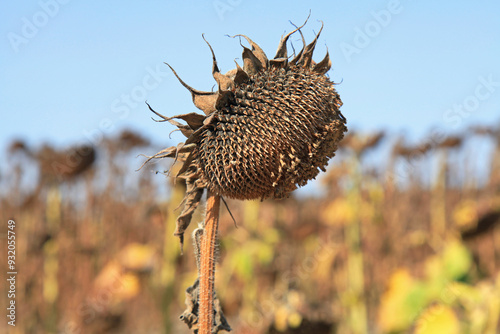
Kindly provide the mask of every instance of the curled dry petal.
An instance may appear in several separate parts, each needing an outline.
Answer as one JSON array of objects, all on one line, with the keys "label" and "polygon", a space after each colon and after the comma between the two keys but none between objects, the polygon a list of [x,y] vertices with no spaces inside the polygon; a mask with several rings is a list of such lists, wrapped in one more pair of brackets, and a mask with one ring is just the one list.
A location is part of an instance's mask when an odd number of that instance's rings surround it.
[{"label": "curled dry petal", "polygon": [[246,73],[251,76],[257,74],[260,70],[264,68],[263,64],[261,62],[255,55],[251,50],[243,46],[242,46],[244,50],[243,51],[242,55],[243,61],[243,68]]},{"label": "curled dry petal", "polygon": [[303,67],[308,68],[311,64],[313,54],[317,41],[317,40],[320,35],[322,31],[324,26],[323,22],[321,22],[322,24],[320,30],[312,42],[305,47],[301,57],[299,61],[298,60],[298,65],[302,65]]},{"label": "curled dry petal", "polygon": [[219,92],[222,91],[230,90],[232,89],[234,85],[234,81],[229,77],[221,73],[218,67],[216,59],[215,54],[211,46],[205,38],[203,34],[202,36],[203,38],[209,47],[212,55],[213,61],[212,72],[213,76],[217,83],[219,88]]},{"label": "curled dry petal", "polygon": [[328,72],[330,70],[332,63],[329,57],[328,49],[327,48],[327,52],[323,60],[313,66],[312,70],[317,73],[320,74],[324,74]]},{"label": "curled dry petal", "polygon": [[242,37],[246,39],[251,46],[252,48],[251,52],[260,62],[263,68],[267,68],[268,66],[268,59],[266,55],[262,49],[248,37],[245,35],[239,34],[231,37]]},{"label": "curled dry petal", "polygon": [[[188,287],[186,290],[186,295],[185,300],[186,308],[182,315],[180,316],[180,320],[186,323],[189,329],[197,330],[198,323],[199,309],[199,279],[197,278],[192,286]],[[214,291],[214,322],[213,329],[212,333],[217,333],[222,330],[230,332],[232,330],[225,317],[223,312],[218,298]]]},{"label": "curled dry petal", "polygon": [[236,85],[239,85],[243,83],[248,82],[250,77],[249,76],[239,65],[235,60],[236,67],[233,80]]},{"label": "curled dry petal", "polygon": [[216,110],[215,105],[217,98],[217,93],[213,92],[205,92],[197,90],[193,88],[188,85],[179,77],[174,69],[167,63],[165,63],[172,71],[181,84],[191,92],[194,105],[201,110],[207,115],[208,115]]},{"label": "curled dry petal", "polygon": [[186,182],[187,187],[183,210],[177,219],[176,225],[176,229],[174,235],[179,237],[181,246],[181,251],[183,245],[184,237],[184,233],[191,221],[193,214],[200,202],[204,189],[196,187],[194,180],[190,179],[187,179]]},{"label": "curled dry petal", "polygon": [[288,58],[286,45],[289,37],[296,32],[303,28],[307,22],[310,16],[310,12],[309,15],[306,19],[304,23],[300,27],[296,27],[296,29],[287,34],[283,37],[281,38],[280,43],[278,47],[278,49],[274,58],[275,60],[284,58],[286,59]]}]

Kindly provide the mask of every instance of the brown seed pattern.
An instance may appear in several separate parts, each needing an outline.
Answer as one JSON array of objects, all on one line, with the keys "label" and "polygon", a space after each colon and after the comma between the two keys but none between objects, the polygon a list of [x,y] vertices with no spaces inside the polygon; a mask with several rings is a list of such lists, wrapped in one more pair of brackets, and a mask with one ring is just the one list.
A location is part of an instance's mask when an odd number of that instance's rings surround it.
[{"label": "brown seed pattern", "polygon": [[233,100],[216,112],[216,116],[210,125],[201,135],[199,142],[194,151],[195,156],[194,161],[200,173],[200,177],[210,190],[219,195],[237,199],[282,198],[317,175],[327,165],[328,159],[332,158],[345,129],[345,122],[339,111],[341,103],[331,81],[325,76],[297,66],[286,69],[272,67],[261,71],[250,77],[249,81],[236,87]]}]

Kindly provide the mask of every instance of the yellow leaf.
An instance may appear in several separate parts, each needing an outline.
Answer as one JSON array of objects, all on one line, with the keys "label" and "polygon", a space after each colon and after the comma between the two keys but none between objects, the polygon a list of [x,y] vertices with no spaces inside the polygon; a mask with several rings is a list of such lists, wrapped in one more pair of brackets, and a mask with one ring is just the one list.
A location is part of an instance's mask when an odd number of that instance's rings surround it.
[{"label": "yellow leaf", "polygon": [[276,330],[280,332],[284,332],[288,327],[288,309],[284,306],[280,306],[276,311],[274,317],[274,326]]},{"label": "yellow leaf", "polygon": [[123,266],[129,270],[140,272],[152,270],[154,265],[154,258],[155,252],[153,248],[149,246],[136,243],[133,243],[126,246],[120,253],[120,262]]},{"label": "yellow leaf", "polygon": [[414,318],[421,307],[425,304],[427,297],[420,283],[414,280],[406,269],[400,269],[393,273],[389,281],[388,290],[381,296],[381,305],[379,309],[379,324],[381,329],[385,332],[399,331],[408,328]]},{"label": "yellow leaf", "polygon": [[129,299],[137,295],[140,291],[140,285],[139,278],[134,274],[129,273],[121,276],[121,280],[122,286],[120,287],[122,288],[117,291],[120,298],[124,300]]},{"label": "yellow leaf", "polygon": [[466,247],[459,241],[454,239],[450,239],[446,243],[444,248],[441,254],[430,257],[426,260],[426,272],[427,276],[430,280],[435,282],[438,281],[443,284],[449,281],[460,279],[468,272],[472,263],[471,255]]},{"label": "yellow leaf", "polygon": [[421,314],[417,320],[415,334],[457,334],[461,333],[460,323],[452,309],[446,306],[438,304],[428,308]]},{"label": "yellow leaf", "polygon": [[106,300],[107,305],[115,305],[123,301],[131,298],[137,295],[140,291],[140,281],[136,274],[124,272],[122,266],[115,261],[112,261],[106,265],[99,274],[94,283],[94,293],[97,299],[102,299]]},{"label": "yellow leaf", "polygon": [[297,328],[301,325],[302,321],[302,317],[298,312],[294,312],[290,314],[288,318],[288,324],[290,328]]},{"label": "yellow leaf", "polygon": [[443,262],[443,269],[448,279],[459,279],[466,274],[469,270],[472,263],[471,255],[466,247],[462,243],[457,240],[452,240],[448,242],[442,256]]},{"label": "yellow leaf", "polygon": [[322,211],[321,216],[324,222],[330,225],[343,225],[351,221],[355,218],[355,208],[351,205],[347,199],[342,198],[338,198],[332,202]]},{"label": "yellow leaf", "polygon": [[476,202],[471,200],[465,200],[460,202],[453,212],[453,219],[456,225],[461,228],[470,228],[472,227],[477,223],[478,215],[476,206]]},{"label": "yellow leaf", "polygon": [[382,295],[381,304],[379,311],[379,324],[383,331],[388,332],[400,329],[405,328],[408,323],[408,321],[402,317],[397,312],[404,303],[407,293],[414,284],[413,279],[408,271],[404,269],[398,269],[391,277],[389,281],[389,289]]}]

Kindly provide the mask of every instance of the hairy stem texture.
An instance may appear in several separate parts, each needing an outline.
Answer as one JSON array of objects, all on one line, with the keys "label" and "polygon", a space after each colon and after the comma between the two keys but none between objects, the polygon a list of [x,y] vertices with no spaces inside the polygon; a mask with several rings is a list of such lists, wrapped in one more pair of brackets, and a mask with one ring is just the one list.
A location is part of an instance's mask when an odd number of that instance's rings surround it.
[{"label": "hairy stem texture", "polygon": [[219,219],[220,197],[209,191],[207,197],[207,207],[204,230],[204,233],[201,240],[200,259],[200,271],[199,320],[199,334],[211,334],[212,330],[214,313],[213,303],[214,295],[215,266],[216,256],[216,250],[217,234]]}]

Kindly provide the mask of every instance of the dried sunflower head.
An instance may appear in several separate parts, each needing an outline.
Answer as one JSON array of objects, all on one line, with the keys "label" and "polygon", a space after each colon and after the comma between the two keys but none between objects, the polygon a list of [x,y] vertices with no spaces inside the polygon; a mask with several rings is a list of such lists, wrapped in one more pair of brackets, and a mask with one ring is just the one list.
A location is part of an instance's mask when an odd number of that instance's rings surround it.
[{"label": "dried sunflower head", "polygon": [[[188,187],[184,211],[179,218],[177,234],[181,235],[188,223],[204,188],[218,195],[236,199],[286,198],[292,191],[316,177],[320,169],[324,171],[329,159],[334,156],[338,143],[347,129],[345,119],[339,109],[342,103],[332,81],[325,75],[332,65],[328,53],[318,64],[312,60],[313,52],[322,28],[312,42],[304,46],[298,54],[289,58],[287,52],[287,42],[290,36],[297,31],[302,35],[299,27],[282,37],[275,57],[269,60],[262,49],[247,36],[236,35],[249,43],[250,48],[243,46],[243,68],[236,63],[236,68],[224,74],[219,71],[213,50],[209,44],[213,59],[212,74],[219,88],[214,92],[203,92],[190,87],[180,79],[176,72],[172,70],[182,85],[190,91],[195,106],[202,110],[205,115],[190,113],[167,118],[150,109],[164,120],[176,125],[187,138],[185,142],[157,153],[148,159],[170,157],[183,161],[183,165],[176,176],[186,179]],[[181,119],[188,124],[181,124],[173,119]]]}]

